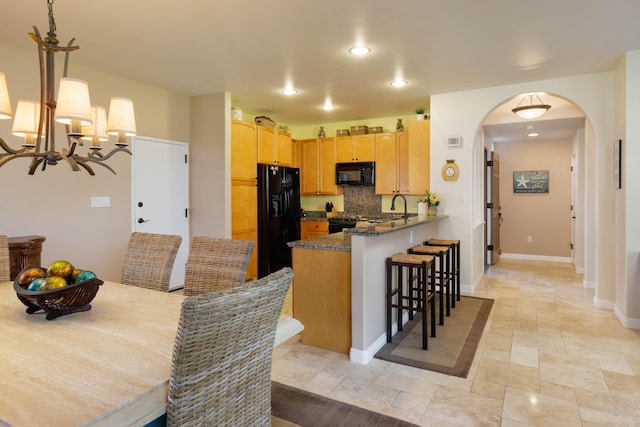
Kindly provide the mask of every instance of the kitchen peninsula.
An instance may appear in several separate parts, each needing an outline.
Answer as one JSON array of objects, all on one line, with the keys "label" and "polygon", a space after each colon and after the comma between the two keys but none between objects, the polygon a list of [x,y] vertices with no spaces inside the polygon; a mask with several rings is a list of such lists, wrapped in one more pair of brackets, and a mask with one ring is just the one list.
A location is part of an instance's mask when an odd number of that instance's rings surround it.
[{"label": "kitchen peninsula", "polygon": [[293,305],[294,317],[304,325],[305,329],[302,335],[302,343],[309,345],[349,354],[352,361],[366,365],[386,342],[385,327],[385,259],[397,252],[405,252],[410,247],[432,237],[444,238],[439,231],[447,215],[432,217],[412,217],[344,230],[343,232],[291,242],[294,276],[294,298]]}]

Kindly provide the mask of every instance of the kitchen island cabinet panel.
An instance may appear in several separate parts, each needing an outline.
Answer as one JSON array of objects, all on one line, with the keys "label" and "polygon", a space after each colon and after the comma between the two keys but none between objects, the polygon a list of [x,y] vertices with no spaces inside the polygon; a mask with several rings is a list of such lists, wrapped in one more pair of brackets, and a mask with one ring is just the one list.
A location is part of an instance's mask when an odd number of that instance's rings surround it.
[{"label": "kitchen island cabinet panel", "polygon": [[301,340],[303,344],[325,349],[349,355],[351,343],[351,253],[347,251],[323,250],[294,247],[292,249],[294,278],[293,285],[293,306],[294,318],[300,321],[304,326]]}]

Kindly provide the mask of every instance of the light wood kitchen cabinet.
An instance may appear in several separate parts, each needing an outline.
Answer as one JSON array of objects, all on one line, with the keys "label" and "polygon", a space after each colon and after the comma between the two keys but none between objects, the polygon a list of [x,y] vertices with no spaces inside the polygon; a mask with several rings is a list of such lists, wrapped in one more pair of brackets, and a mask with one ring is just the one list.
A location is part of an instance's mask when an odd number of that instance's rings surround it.
[{"label": "light wood kitchen cabinet", "polygon": [[247,272],[247,280],[257,278],[258,273],[257,262],[257,161],[256,124],[233,120],[231,126],[231,209],[232,213],[231,238],[249,240],[254,241],[254,250],[251,256]]},{"label": "light wood kitchen cabinet", "polygon": [[256,129],[257,125],[251,123],[233,120],[231,126],[231,174],[232,180],[251,180],[255,181],[257,178],[256,155]]},{"label": "light wood kitchen cabinet", "polygon": [[401,193],[406,194],[409,192],[408,165],[408,143],[409,139],[408,132],[397,132],[393,133],[384,133],[376,134],[376,177],[375,190],[376,194],[396,194]]},{"label": "light wood kitchen cabinet", "polygon": [[349,355],[351,344],[351,252],[345,251],[324,250],[305,248],[292,248],[293,269],[295,273],[293,283],[293,310],[294,318],[299,320],[304,326],[300,339],[303,344]]},{"label": "light wood kitchen cabinet", "polygon": [[339,137],[337,139],[337,162],[341,163],[346,162],[364,162],[375,161],[376,157],[376,134],[365,134],[363,135],[358,135]]},{"label": "light wood kitchen cabinet", "polygon": [[258,264],[257,256],[258,252],[257,241],[257,184],[250,185],[247,183],[239,181],[232,181],[231,193],[232,215],[232,226],[231,239],[252,240],[254,243],[254,248],[249,261],[246,279],[250,280],[258,277]]},{"label": "light wood kitchen cabinet", "polygon": [[311,195],[318,194],[342,194],[343,190],[341,186],[336,186],[335,181],[336,147],[336,138],[322,138],[316,139],[302,140],[301,194]]},{"label": "light wood kitchen cabinet", "polygon": [[291,166],[293,154],[292,147],[291,136],[289,133],[278,131],[276,129],[257,126],[257,153],[258,163],[278,165],[287,166]]},{"label": "light wood kitchen cabinet", "polygon": [[409,194],[423,195],[430,185],[430,120],[416,121],[409,123],[409,150],[407,162],[409,171]]},{"label": "light wood kitchen cabinet", "polygon": [[302,141],[293,139],[291,140],[292,148],[292,161],[291,165],[292,167],[301,168],[302,166]]},{"label": "light wood kitchen cabinet", "polygon": [[328,221],[318,220],[307,220],[301,222],[301,239],[305,239],[315,237],[327,235],[329,234],[328,227]]},{"label": "light wood kitchen cabinet", "polygon": [[428,120],[410,122],[409,131],[390,133],[376,134],[376,194],[402,194],[421,195],[429,188],[430,178],[430,124]]}]

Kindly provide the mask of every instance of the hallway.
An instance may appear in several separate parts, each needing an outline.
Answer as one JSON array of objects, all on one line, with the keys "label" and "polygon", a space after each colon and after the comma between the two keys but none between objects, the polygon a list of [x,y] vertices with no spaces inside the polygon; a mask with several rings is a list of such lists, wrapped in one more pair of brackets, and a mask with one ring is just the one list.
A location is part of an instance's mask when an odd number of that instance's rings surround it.
[{"label": "hallway", "polygon": [[502,259],[488,270],[474,295],[494,299],[494,305],[468,378],[464,379],[395,364],[375,359],[365,366],[351,363],[348,356],[306,346],[294,339],[275,348],[272,374],[273,380],[425,426],[551,426],[640,425],[640,331],[623,328],[610,310],[593,308],[593,290],[583,288],[581,277],[570,264]]}]

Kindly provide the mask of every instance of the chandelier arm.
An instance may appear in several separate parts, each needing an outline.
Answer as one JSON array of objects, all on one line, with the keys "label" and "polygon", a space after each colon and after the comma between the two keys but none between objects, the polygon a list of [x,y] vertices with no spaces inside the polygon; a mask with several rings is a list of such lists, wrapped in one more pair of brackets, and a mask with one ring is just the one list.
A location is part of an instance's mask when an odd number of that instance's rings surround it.
[{"label": "chandelier arm", "polygon": [[[72,170],[72,171],[76,172],[80,170],[78,163],[75,158],[64,153],[64,158],[68,163]],[[62,150],[65,151],[67,150]]]},{"label": "chandelier arm", "polygon": [[97,162],[103,162],[107,160],[115,154],[119,152],[124,152],[130,155],[132,155],[132,153],[125,147],[117,147],[110,151],[108,154],[104,155],[101,153],[94,154],[93,152],[89,154],[86,158],[88,161]]},{"label": "chandelier arm", "polygon": [[63,73],[63,77],[67,77],[68,67],[69,58],[69,54],[71,51],[79,49],[79,47],[77,46],[72,46],[72,45],[76,38],[72,38],[68,43],[66,48],[64,49],[65,55]]},{"label": "chandelier arm", "polygon": [[[94,170],[88,165],[87,165],[85,161],[79,161],[78,159],[77,164],[79,165],[87,171],[90,175],[94,176],[95,174]],[[112,169],[108,167],[106,168],[110,169],[113,174],[116,175],[115,171]],[[104,165],[105,167],[107,166],[105,165]]]},{"label": "chandelier arm", "polygon": [[41,162],[43,166],[42,169],[44,171],[46,167],[46,163],[44,160],[44,158],[40,158],[34,157],[29,168],[29,175],[34,175],[36,169],[39,165]]},{"label": "chandelier arm", "polygon": [[4,151],[8,153],[9,154],[4,154],[0,155],[0,159],[5,158],[5,157],[10,155],[22,153],[26,151],[26,147],[21,148],[23,149],[16,150],[12,149],[1,137],[0,140],[0,146]]},{"label": "chandelier arm", "polygon": [[34,160],[40,158],[41,162],[45,157],[46,153],[37,153],[27,152],[24,150],[17,151],[12,149],[13,153],[0,156],[0,167],[12,160],[17,158],[28,157],[32,157]]},{"label": "chandelier arm", "polygon": [[91,175],[95,175],[92,168],[87,164],[90,162],[101,166],[109,170],[115,175],[117,175],[114,169],[106,163],[102,163],[100,159],[88,157],[83,157],[75,156],[75,161],[88,171]]}]

